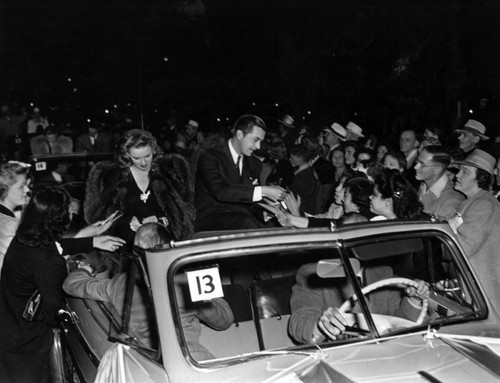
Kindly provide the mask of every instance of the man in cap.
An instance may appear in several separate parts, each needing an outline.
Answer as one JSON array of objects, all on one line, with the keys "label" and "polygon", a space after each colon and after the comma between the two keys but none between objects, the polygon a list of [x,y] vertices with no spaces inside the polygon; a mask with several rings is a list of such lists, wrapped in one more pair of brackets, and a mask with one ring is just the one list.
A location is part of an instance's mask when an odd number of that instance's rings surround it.
[{"label": "man in cap", "polygon": [[329,150],[325,157],[328,161],[332,162],[333,150],[346,140],[347,134],[346,129],[339,124],[334,122],[331,126],[324,128],[322,135],[324,143],[329,146]]},{"label": "man in cap", "polygon": [[463,128],[455,130],[459,133],[458,139],[460,148],[464,151],[466,157],[470,155],[478,146],[481,140],[487,140],[490,138],[485,135],[486,127],[481,123],[475,120],[469,119],[465,124]]},{"label": "man in cap", "polygon": [[458,206],[457,213],[449,222],[467,256],[482,282],[488,296],[491,300],[493,309],[500,313],[500,260],[498,253],[500,246],[500,205],[490,191],[493,180],[495,163],[495,158],[484,150],[476,149],[463,161],[455,162],[461,166],[456,178],[455,189],[463,193],[467,198]]},{"label": "man in cap", "polygon": [[283,141],[287,149],[291,148],[294,144],[298,136],[298,135],[295,129],[294,120],[292,116],[285,114],[282,118],[277,120],[278,124],[278,128],[279,136]]},{"label": "man in cap", "polygon": [[364,138],[363,132],[362,128],[353,122],[349,122],[346,127],[347,135],[346,139],[349,141],[358,141],[362,138]]},{"label": "man in cap", "polygon": [[112,152],[114,148],[112,137],[108,134],[103,131],[103,124],[95,121],[88,121],[87,128],[87,132],[79,136],[76,141],[75,146],[75,152],[90,152],[101,153]]},{"label": "man in cap", "polygon": [[418,192],[419,198],[424,207],[424,211],[440,219],[449,219],[454,216],[460,203],[464,200],[464,196],[460,193],[453,189],[453,181],[446,175],[446,171],[451,161],[451,156],[442,146],[434,145],[430,145],[425,147],[421,150],[415,163],[416,178],[420,183],[420,187]]}]

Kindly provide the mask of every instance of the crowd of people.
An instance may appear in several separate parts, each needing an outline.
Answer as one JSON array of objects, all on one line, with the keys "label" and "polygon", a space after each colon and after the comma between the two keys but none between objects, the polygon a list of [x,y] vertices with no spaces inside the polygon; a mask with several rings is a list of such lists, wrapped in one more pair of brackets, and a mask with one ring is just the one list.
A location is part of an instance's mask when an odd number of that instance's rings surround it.
[{"label": "crowd of people", "polygon": [[[142,240],[138,236],[146,227],[163,228],[155,244],[192,238],[195,232],[255,229],[280,226],[304,228],[387,219],[427,220],[431,218],[448,221],[481,279],[489,282],[483,285],[496,305],[500,265],[493,249],[500,247],[500,170],[500,160],[480,145],[489,139],[486,128],[480,121],[468,120],[456,132],[456,145],[444,144],[443,131],[430,125],[422,132],[411,128],[400,132],[398,148],[373,134],[367,135],[358,123],[348,122],[345,127],[333,121],[316,129],[306,126],[298,129],[292,116],[284,115],[270,129],[262,118],[249,114],[243,115],[236,120],[230,132],[206,132],[192,118],[166,135],[156,135],[144,129],[128,129],[115,136],[100,123],[88,123],[85,132],[73,138],[63,134],[34,108],[32,118],[26,121],[26,132],[21,132],[21,121],[15,121],[3,107],[0,128],[3,162],[0,166],[0,322],[2,329],[0,347],[0,381],[47,381],[50,373],[47,369],[53,327],[57,324],[56,313],[63,306],[64,290],[71,295],[114,303],[123,288],[126,270],[120,270],[106,281],[94,282],[95,266],[78,261],[78,269],[68,276],[64,257],[76,253],[116,252],[120,248],[129,251]],[[30,155],[74,152],[115,152],[115,160],[96,163],[87,177],[84,198],[76,204],[65,189],[62,177],[55,178],[52,186],[40,188],[32,184],[29,165],[20,161]],[[293,315],[296,339],[303,342],[315,342],[326,334],[333,338],[342,331],[342,319],[333,310],[337,302],[334,298],[328,308],[304,319]],[[194,323],[191,348],[209,358],[209,352],[197,344],[199,321],[221,330],[232,322],[232,311],[222,298],[208,307],[185,310],[186,322]],[[44,313],[41,320],[29,321],[22,317],[25,306],[37,291],[41,296]],[[86,226],[67,238],[66,233],[74,216],[82,214]],[[423,284],[411,296],[423,297],[429,293]],[[140,329],[145,343],[150,344],[148,331]],[[145,315],[138,295],[138,317]],[[29,139],[29,147],[17,141],[21,136]],[[304,269],[297,276],[297,284],[309,271]],[[301,304],[296,296],[291,308]]]}]

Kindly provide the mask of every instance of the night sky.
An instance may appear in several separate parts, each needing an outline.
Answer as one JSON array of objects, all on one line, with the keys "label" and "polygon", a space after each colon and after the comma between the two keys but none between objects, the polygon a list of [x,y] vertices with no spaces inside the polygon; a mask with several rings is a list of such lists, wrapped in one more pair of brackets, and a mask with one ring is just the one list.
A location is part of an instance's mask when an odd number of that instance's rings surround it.
[{"label": "night sky", "polygon": [[461,100],[462,116],[470,110],[491,125],[499,123],[500,63],[500,2],[495,0],[477,1],[453,0],[388,1],[382,0],[237,0],[157,1],[121,0],[99,1],[19,1],[2,3],[0,102],[25,106],[32,102],[46,110],[63,110],[72,116],[99,113],[108,108],[135,116],[142,110],[149,124],[158,124],[168,117],[195,117],[207,126],[216,126],[216,118],[232,120],[243,112],[257,112],[270,119],[287,112],[310,124],[322,124],[334,118],[342,123],[352,118],[373,130],[392,124],[416,124],[432,122],[448,126],[457,114],[457,101]]}]

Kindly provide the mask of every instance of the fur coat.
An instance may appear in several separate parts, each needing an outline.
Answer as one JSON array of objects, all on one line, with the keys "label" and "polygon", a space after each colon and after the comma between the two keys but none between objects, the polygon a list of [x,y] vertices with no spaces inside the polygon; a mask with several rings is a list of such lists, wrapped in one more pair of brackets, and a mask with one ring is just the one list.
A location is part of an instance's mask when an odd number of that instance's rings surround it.
[{"label": "fur coat", "polygon": [[[193,225],[195,217],[194,194],[189,167],[185,159],[179,155],[171,154],[161,156],[154,161],[150,173],[150,182],[151,188],[165,216],[169,222],[169,227],[176,240],[190,239],[194,232]],[[124,168],[120,167],[115,162],[106,161],[95,164],[91,170],[87,180],[84,207],[84,218],[90,224],[103,219],[116,210],[123,211],[127,192],[127,187],[130,171],[128,167]]]}]

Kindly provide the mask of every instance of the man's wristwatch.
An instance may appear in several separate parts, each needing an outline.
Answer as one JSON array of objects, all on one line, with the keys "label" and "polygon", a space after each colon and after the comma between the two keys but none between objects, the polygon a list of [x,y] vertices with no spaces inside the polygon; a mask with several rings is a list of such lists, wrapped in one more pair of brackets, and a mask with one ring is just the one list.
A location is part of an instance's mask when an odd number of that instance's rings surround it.
[{"label": "man's wristwatch", "polygon": [[95,271],[94,269],[88,261],[84,260],[80,260],[78,261],[77,262],[77,268],[80,269],[86,270],[91,276],[95,276]]}]

